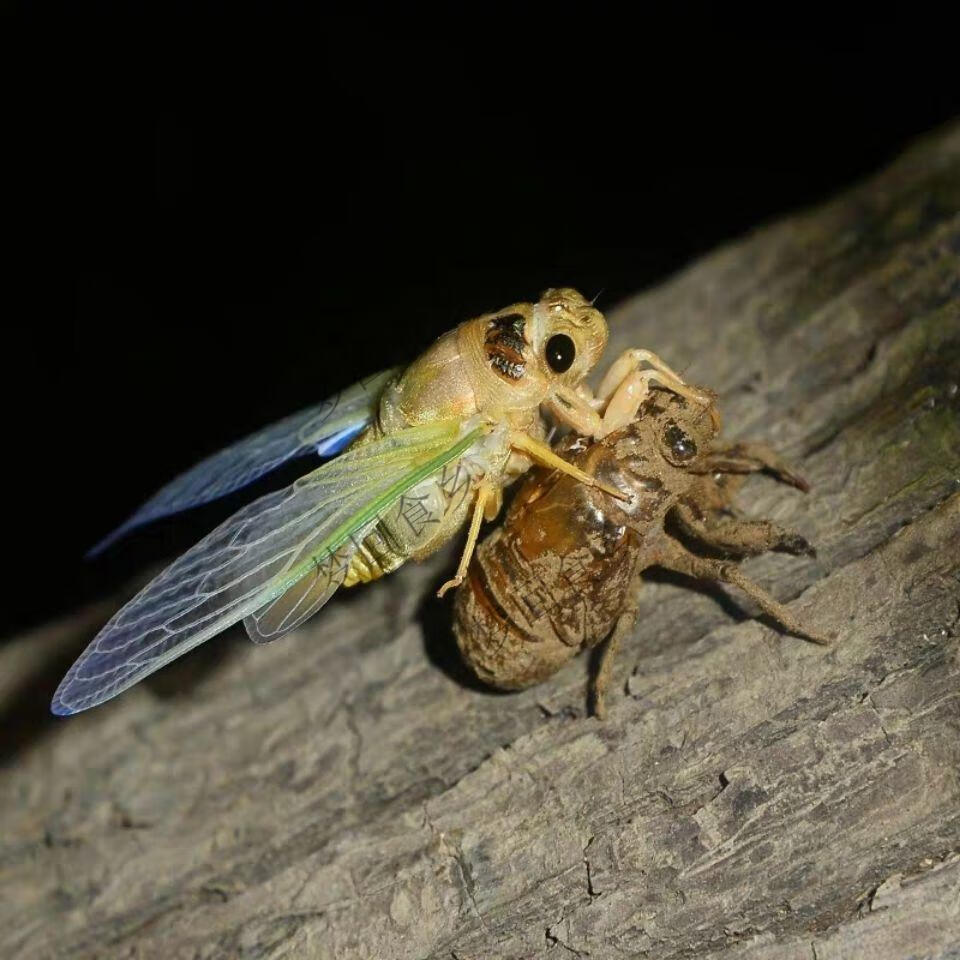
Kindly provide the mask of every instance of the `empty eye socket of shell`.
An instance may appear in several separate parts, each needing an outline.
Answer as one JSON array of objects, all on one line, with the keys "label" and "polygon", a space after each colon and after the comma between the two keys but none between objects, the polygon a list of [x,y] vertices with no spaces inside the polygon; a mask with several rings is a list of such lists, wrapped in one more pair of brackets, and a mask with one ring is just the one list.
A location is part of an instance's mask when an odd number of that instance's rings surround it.
[{"label": "empty eye socket of shell", "polygon": [[670,459],[677,463],[686,463],[693,459],[697,453],[696,443],[675,423],[671,423],[665,430],[664,439],[670,455]]},{"label": "empty eye socket of shell", "polygon": [[550,368],[556,373],[564,373],[571,367],[576,356],[576,349],[573,340],[565,334],[556,334],[547,341],[545,352],[545,357]]}]

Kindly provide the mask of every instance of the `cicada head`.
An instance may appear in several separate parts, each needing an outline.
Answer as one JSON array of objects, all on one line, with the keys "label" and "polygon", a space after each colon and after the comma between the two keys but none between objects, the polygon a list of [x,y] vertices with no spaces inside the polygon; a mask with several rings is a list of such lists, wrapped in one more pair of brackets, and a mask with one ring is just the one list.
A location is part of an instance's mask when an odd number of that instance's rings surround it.
[{"label": "cicada head", "polygon": [[[705,406],[694,404],[677,395],[661,393],[660,401],[665,403],[663,407],[655,407],[657,414],[651,423],[662,456],[672,467],[689,468],[706,452],[719,433],[720,421],[715,402]],[[700,388],[703,393],[710,394],[705,388]]]},{"label": "cicada head", "polygon": [[603,314],[575,290],[567,287],[546,290],[533,308],[531,328],[528,337],[531,347],[531,354],[538,373],[549,385],[559,382],[574,387],[581,382],[598,362],[606,346],[609,336],[607,324]]},{"label": "cicada head", "polygon": [[574,389],[598,362],[608,339],[608,329],[603,315],[575,290],[567,288],[548,289],[536,303],[517,303],[463,324],[458,350],[469,362],[468,369],[477,395],[489,409],[535,411],[559,385]]},{"label": "cicada head", "polygon": [[[661,479],[677,477],[694,470],[699,460],[707,453],[719,433],[720,423],[715,401],[706,406],[694,403],[663,388],[656,388],[640,410],[636,419],[624,429],[606,438],[605,444],[616,450],[616,459],[620,469],[635,473],[646,481],[653,469]],[[698,388],[703,394],[710,394],[705,388]]]}]

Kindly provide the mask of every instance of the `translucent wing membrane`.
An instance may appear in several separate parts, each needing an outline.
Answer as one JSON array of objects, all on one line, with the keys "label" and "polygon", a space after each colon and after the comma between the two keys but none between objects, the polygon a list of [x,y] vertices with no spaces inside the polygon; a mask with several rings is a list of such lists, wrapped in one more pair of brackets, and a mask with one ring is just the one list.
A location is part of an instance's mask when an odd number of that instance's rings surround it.
[{"label": "translucent wing membrane", "polygon": [[397,537],[396,530],[401,529],[415,538],[429,537],[449,512],[462,510],[475,482],[485,475],[489,462],[476,445],[455,461],[447,464],[402,494],[377,514],[376,518],[357,532],[339,550],[329,566],[319,566],[258,610],[244,618],[243,623],[251,640],[257,644],[269,643],[294,630],[323,606],[341,584],[357,551],[363,549],[365,567],[374,560],[385,573],[391,570],[408,555],[412,543],[405,546]]},{"label": "translucent wing membrane", "polygon": [[368,530],[363,528],[331,556],[329,563],[316,565],[311,572],[263,607],[243,619],[250,640],[258,644],[267,643],[280,638],[298,627],[323,606],[343,582],[352,557],[357,548],[357,543],[362,541]]},{"label": "translucent wing membrane", "polygon": [[345,448],[372,420],[382,388],[397,371],[391,369],[364,380],[345,391],[315,406],[303,410],[263,429],[212,455],[177,477],[158,491],[118,528],[88,552],[88,557],[95,556],[135,528],[159,518],[220,498],[255,481],[290,459],[313,452],[323,456],[332,456]]},{"label": "translucent wing membrane", "polygon": [[[486,432],[481,426],[464,433],[458,420],[414,427],[352,449],[305,476],[286,489],[266,495],[238,512],[166,569],[113,617],[66,674],[53,699],[52,712],[62,715],[78,712],[108,699],[215,634],[289,594],[281,622],[295,617],[297,624],[321,607],[343,580],[350,557],[377,520],[404,493],[468,451]],[[304,590],[295,589],[304,580]]]}]

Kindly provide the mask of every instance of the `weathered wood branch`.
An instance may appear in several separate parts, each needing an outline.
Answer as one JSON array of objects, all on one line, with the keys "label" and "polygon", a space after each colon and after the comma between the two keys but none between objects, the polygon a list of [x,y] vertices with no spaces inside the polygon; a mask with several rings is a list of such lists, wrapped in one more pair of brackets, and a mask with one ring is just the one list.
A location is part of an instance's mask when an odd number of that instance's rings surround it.
[{"label": "weathered wood branch", "polygon": [[449,631],[449,604],[432,599],[451,554],[335,600],[320,618],[280,644],[255,648],[236,632],[220,638],[104,708],[65,722],[42,718],[53,684],[110,609],[102,607],[5,645],[0,654],[4,744],[0,954],[6,957],[278,958],[737,957],[752,960],[852,956],[958,956],[960,944],[960,416],[960,127],[921,142],[885,172],[821,208],[756,231],[615,311],[612,353],[634,343],[649,346],[719,393],[729,435],[766,441],[799,465],[814,487],[808,497],[761,479],[751,480],[740,501],[750,512],[798,529],[819,549],[815,560],[770,555],[745,564],[748,572],[837,645],[826,652],[753,620],[734,595],[651,581],[603,723],[584,717],[585,661],[576,661],[543,687],[510,696],[483,691],[463,678]]}]

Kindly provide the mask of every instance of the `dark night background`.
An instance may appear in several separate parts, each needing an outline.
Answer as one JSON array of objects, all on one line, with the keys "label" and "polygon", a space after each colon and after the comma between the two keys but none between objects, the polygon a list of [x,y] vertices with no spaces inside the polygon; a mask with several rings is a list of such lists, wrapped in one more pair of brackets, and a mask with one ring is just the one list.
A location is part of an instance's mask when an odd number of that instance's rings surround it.
[{"label": "dark night background", "polygon": [[[34,383],[34,400],[12,391],[13,443],[26,454],[13,474],[12,546],[31,575],[15,589],[4,632],[49,618],[119,586],[140,567],[186,547],[246,498],[211,507],[141,532],[89,565],[80,556],[158,486],[204,455],[251,430],[325,396],[366,374],[411,357],[457,321],[556,285],[574,285],[605,307],[666,277],[700,254],[766,221],[828,197],[888,162],[909,140],[956,115],[960,106],[949,30],[932,19],[841,28],[833,18],[799,21],[799,6],[766,24],[716,8],[679,7],[672,15],[627,22],[575,14],[521,23],[515,7],[471,24],[446,15],[388,19],[374,13],[320,21],[227,12],[162,23],[103,13],[82,22],[45,20],[30,9],[20,19],[24,68],[16,92],[24,123],[28,202],[41,315],[18,331],[25,343],[8,354],[8,366]],[[67,307],[41,306],[54,287],[65,290]]]}]

